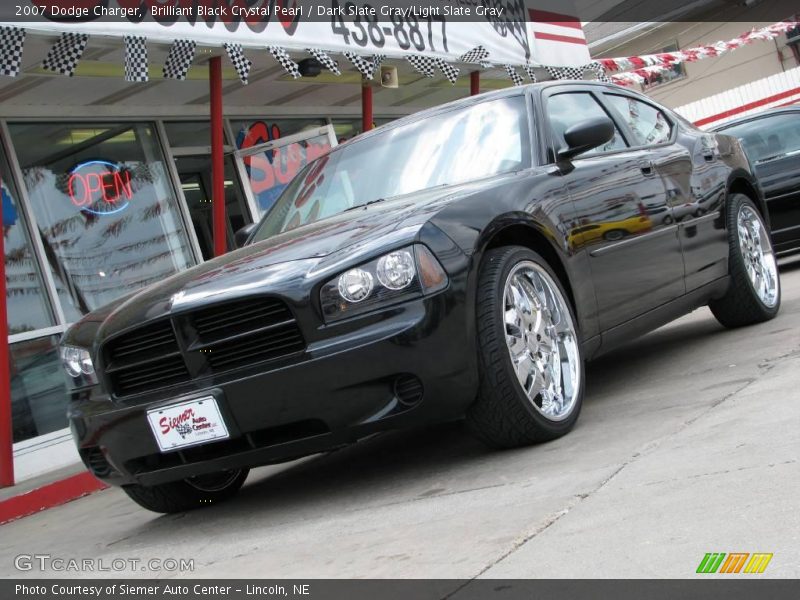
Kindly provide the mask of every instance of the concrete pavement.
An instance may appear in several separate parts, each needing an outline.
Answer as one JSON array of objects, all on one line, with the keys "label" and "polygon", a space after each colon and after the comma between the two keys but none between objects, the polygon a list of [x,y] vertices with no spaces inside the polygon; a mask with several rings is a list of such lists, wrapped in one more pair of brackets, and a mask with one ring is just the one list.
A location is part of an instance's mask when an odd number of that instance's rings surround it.
[{"label": "concrete pavement", "polygon": [[140,509],[113,489],[0,527],[0,577],[55,577],[58,571],[16,571],[13,558],[20,554],[48,553],[59,558],[194,558],[194,572],[150,570],[99,575],[304,578],[351,577],[692,577],[705,552],[771,552],[775,555],[762,577],[800,577],[800,259],[782,266],[783,306],[777,320],[732,332],[720,327],[706,308],[687,316],[590,365],[583,413],[573,433],[552,443],[515,451],[493,452],[470,438],[459,423],[391,434],[327,455],[255,471],[235,501],[192,513],[160,517]]}]

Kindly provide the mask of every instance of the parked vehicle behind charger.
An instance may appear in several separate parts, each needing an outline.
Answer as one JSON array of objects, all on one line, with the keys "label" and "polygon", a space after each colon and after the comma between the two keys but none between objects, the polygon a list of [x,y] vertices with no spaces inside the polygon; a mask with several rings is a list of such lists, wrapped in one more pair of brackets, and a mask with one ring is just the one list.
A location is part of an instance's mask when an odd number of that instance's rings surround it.
[{"label": "parked vehicle behind charger", "polygon": [[800,107],[795,106],[768,110],[758,114],[730,121],[716,128],[716,131],[739,138],[752,165],[753,171],[763,191],[771,225],[771,235],[777,255],[800,251]]}]

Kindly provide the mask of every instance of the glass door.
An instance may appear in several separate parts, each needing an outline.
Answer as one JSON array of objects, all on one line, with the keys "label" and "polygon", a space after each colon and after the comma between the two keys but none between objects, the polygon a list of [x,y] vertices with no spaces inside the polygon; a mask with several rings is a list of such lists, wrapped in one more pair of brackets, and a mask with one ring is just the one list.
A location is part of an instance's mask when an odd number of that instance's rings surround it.
[{"label": "glass door", "polygon": [[[187,204],[192,222],[204,260],[213,258],[212,179],[211,174],[211,157],[207,154],[182,154],[179,149],[172,149],[181,187]],[[234,250],[234,233],[250,221],[243,193],[238,180],[232,156],[225,155],[225,193],[227,241],[227,250]]]}]

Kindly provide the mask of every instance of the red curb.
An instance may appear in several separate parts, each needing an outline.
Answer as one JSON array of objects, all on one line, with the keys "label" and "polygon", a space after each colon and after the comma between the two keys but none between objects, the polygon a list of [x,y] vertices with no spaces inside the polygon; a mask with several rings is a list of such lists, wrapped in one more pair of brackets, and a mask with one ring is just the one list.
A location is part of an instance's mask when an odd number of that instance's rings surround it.
[{"label": "red curb", "polygon": [[50,483],[13,497],[0,501],[0,525],[51,508],[58,506],[108,487],[105,483],[101,482],[88,472],[84,472],[61,480]]}]

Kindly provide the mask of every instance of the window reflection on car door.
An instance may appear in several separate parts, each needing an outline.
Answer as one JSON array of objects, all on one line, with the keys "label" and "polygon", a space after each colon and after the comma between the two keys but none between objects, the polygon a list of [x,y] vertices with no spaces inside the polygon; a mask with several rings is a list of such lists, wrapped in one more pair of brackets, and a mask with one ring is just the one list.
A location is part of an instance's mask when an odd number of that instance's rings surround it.
[{"label": "window reflection on car door", "polygon": [[[679,296],[685,292],[683,262],[664,183],[651,159],[649,152],[631,148],[630,132],[617,124],[614,138],[602,147],[580,155],[572,160],[573,169],[563,171],[575,210],[567,239],[573,252],[585,251],[588,255],[597,298],[600,327],[606,330]],[[549,92],[545,102],[553,150],[564,146],[563,133],[568,127],[587,119],[599,116],[612,117],[596,96],[574,85]]]}]

